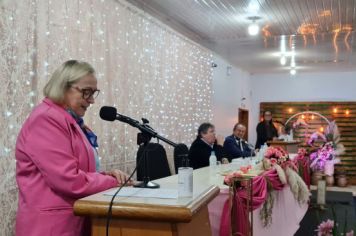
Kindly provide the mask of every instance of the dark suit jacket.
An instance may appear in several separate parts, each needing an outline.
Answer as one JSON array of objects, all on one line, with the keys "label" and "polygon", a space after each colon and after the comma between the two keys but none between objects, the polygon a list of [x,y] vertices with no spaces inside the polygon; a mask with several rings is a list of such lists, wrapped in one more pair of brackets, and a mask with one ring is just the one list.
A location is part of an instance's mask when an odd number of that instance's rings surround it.
[{"label": "dark suit jacket", "polygon": [[[272,122],[271,122],[269,126],[266,126],[265,122],[263,121],[259,123],[256,128],[257,135],[257,139],[255,148],[258,149],[265,143],[268,141],[273,139],[273,137],[278,137],[278,133]],[[271,129],[269,133],[267,129]]]},{"label": "dark suit jacket", "polygon": [[[254,153],[248,145],[246,141],[242,140],[242,141],[238,138],[233,135],[232,135],[225,138],[224,146],[224,150],[227,154],[229,157],[229,161],[231,161],[231,159],[241,157],[248,157],[252,155],[250,154],[254,155]],[[240,146],[240,142],[241,142],[243,150],[241,150]]]},{"label": "dark suit jacket", "polygon": [[214,151],[218,161],[221,161],[222,158],[227,156],[224,152],[223,147],[220,145],[215,144],[213,145],[213,149],[206,143],[198,137],[192,144],[189,150],[189,154],[188,157],[190,161],[190,165],[195,169],[204,167],[209,166],[209,160],[211,153],[211,151]]}]

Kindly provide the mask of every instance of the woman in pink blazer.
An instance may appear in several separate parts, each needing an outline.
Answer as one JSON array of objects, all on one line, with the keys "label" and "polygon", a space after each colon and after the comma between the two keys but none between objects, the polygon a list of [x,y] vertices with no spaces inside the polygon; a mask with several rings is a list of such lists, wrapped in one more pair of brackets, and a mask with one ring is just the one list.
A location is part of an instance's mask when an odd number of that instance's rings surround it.
[{"label": "woman in pink blazer", "polygon": [[82,119],[87,109],[94,101],[99,92],[97,88],[97,82],[92,66],[84,62],[72,60],[66,62],[55,71],[44,89],[45,99],[32,112],[24,124],[17,139],[16,150],[16,178],[19,189],[19,199],[16,220],[16,236],[78,236],[90,234],[90,226],[85,218],[73,215],[73,205],[75,200],[119,185],[127,179],[127,175],[117,170],[104,173],[100,173],[96,170],[97,146],[95,134],[84,125]]}]

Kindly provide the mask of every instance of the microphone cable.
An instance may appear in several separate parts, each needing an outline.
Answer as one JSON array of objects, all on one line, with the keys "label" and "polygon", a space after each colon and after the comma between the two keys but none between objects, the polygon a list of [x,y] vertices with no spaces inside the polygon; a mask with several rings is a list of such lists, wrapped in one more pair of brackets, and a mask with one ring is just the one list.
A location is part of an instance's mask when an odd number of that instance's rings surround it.
[{"label": "microphone cable", "polygon": [[111,199],[109,206],[107,218],[106,227],[106,236],[109,236],[109,228],[112,217],[112,209],[114,201],[114,200],[117,195],[121,190],[128,182],[130,180],[137,170],[138,166],[141,164],[143,159],[146,158],[147,153],[150,151],[153,151],[158,148],[156,147],[155,146],[152,150],[148,149],[148,143],[147,145],[143,151],[141,158],[140,157],[138,163],[135,168],[132,172],[129,177],[118,189],[114,194]]}]

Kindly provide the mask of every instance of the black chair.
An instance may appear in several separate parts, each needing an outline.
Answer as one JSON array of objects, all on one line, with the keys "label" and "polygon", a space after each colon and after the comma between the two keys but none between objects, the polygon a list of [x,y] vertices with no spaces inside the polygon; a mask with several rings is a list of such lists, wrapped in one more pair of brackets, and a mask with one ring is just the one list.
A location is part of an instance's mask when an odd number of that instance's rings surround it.
[{"label": "black chair", "polygon": [[174,157],[175,173],[178,174],[178,168],[181,167],[182,167],[187,165],[186,161],[188,160],[188,155],[189,151],[187,146],[185,144],[181,143],[174,148]]},{"label": "black chair", "polygon": [[149,143],[146,145],[141,145],[138,150],[136,159],[137,169],[137,181],[143,181],[145,176],[145,166],[146,168],[147,177],[151,180],[153,180],[165,177],[172,175],[171,174],[167,158],[166,152],[164,148],[161,144],[157,143]]}]

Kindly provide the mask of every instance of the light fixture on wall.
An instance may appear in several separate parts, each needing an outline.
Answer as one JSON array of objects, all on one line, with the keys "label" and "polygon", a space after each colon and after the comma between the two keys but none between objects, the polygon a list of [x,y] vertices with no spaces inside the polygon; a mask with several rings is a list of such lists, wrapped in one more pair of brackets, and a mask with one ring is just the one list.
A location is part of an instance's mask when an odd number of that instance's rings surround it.
[{"label": "light fixture on wall", "polygon": [[258,20],[262,18],[258,16],[250,16],[252,17],[248,17],[247,19],[252,21],[252,22],[248,27],[248,31],[249,35],[254,36],[258,34],[260,29],[259,26],[256,22]]}]

